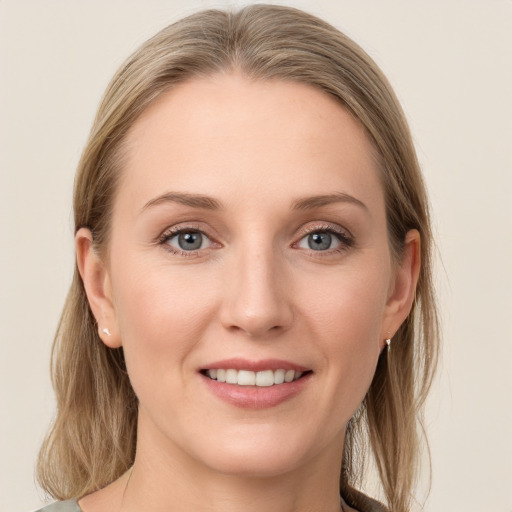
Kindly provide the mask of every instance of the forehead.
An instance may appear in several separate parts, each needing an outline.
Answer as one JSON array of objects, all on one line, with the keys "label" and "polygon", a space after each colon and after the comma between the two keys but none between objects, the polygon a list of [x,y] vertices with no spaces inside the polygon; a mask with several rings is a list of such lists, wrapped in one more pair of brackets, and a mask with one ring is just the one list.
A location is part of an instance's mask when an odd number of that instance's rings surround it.
[{"label": "forehead", "polygon": [[219,74],[182,83],[160,96],[136,121],[127,136],[127,160],[122,172],[119,194],[129,195],[130,204],[141,204],[167,189],[184,192],[230,194],[236,189],[238,198],[245,193],[272,193],[276,199],[337,191],[361,196],[382,195],[373,148],[361,124],[334,98],[317,88],[301,83],[272,80],[251,80],[239,74]]}]

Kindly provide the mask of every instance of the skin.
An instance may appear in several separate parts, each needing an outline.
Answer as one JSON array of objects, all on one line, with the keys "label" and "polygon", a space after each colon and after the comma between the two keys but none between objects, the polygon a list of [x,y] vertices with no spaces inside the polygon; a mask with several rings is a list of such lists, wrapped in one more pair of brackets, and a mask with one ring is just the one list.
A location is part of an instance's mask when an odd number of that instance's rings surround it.
[{"label": "skin", "polygon": [[[140,401],[137,455],[132,471],[108,487],[79,501],[85,512],[113,510],[188,511],[340,511],[338,481],[346,424],[364,398],[386,339],[394,334],[411,309],[419,268],[419,234],[409,231],[401,261],[392,261],[387,234],[383,191],[371,144],[359,123],[334,99],[309,85],[274,81],[252,81],[236,73],[191,80],[163,95],[142,114],[128,134],[128,156],[115,201],[108,257],[103,261],[92,248],[90,231],[81,228],[76,235],[78,264],[102,340],[110,347],[123,346],[131,381]],[[313,370],[301,393],[275,407],[253,410],[226,404],[211,393],[198,371],[214,361],[235,357],[256,360],[275,358],[291,361]],[[176,253],[177,241],[168,230],[179,227],[203,232],[206,237],[200,250]],[[220,206],[214,210],[160,198],[169,193],[200,194],[213,199]],[[327,250],[315,251],[308,246],[308,234],[334,230]],[[340,194],[341,200],[297,209],[295,203],[308,197]]]}]

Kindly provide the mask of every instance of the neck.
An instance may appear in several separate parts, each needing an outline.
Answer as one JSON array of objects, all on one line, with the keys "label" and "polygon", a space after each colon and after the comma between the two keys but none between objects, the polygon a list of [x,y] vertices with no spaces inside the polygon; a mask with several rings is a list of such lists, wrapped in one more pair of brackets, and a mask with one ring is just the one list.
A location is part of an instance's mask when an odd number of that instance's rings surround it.
[{"label": "neck", "polygon": [[233,470],[229,472],[222,472],[205,464],[166,440],[160,439],[155,431],[147,432],[145,426],[140,425],[136,459],[125,491],[122,512],[145,510],[156,512],[188,512],[192,509],[196,512],[238,512],[242,510],[246,512],[293,512],[305,511],[340,512],[339,482],[340,466],[344,439],[335,439],[318,454],[305,461],[301,461],[285,471],[280,471],[273,474],[258,474]]},{"label": "neck", "polygon": [[[104,489],[82,499],[80,503],[84,512],[102,512],[107,510],[117,512],[134,512],[142,510],[153,512],[188,512],[192,510],[198,512],[262,512],[340,512],[339,477],[344,438],[332,440],[319,454],[288,469],[274,474],[263,474],[243,473],[234,471],[223,473],[202,463],[168,442],[158,438],[156,431],[146,432],[146,426],[139,425],[136,461],[131,470],[120,479]],[[344,505],[343,510],[351,510]]]},{"label": "neck", "polygon": [[216,475],[207,479],[196,478],[192,481],[181,478],[173,471],[151,475],[136,463],[123,496],[120,511],[127,512],[142,510],[149,510],[153,512],[166,512],[170,510],[174,512],[188,512],[192,510],[199,512],[260,512],[264,510],[268,512],[310,512],[319,511],[340,512],[340,499],[336,484],[330,486],[332,491],[326,492],[326,482],[312,476],[298,479],[296,475],[282,475],[278,477],[254,478],[225,475]]}]

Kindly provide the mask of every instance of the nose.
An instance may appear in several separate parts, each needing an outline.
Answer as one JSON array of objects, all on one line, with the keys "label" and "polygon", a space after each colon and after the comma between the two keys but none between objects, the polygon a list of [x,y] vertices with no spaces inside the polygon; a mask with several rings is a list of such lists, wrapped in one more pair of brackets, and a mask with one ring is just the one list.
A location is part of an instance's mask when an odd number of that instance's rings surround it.
[{"label": "nose", "polygon": [[247,337],[263,339],[271,338],[289,329],[293,321],[293,311],[290,284],[282,264],[270,249],[264,251],[253,252],[249,251],[234,257],[235,262],[231,265],[227,273],[224,288],[224,297],[221,314],[221,322],[227,330],[243,332]]}]

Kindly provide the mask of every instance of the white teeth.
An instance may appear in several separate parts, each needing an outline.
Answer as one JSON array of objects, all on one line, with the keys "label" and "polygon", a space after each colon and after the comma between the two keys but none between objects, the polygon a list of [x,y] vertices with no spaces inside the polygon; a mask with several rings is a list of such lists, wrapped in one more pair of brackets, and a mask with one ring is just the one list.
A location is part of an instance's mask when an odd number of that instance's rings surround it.
[{"label": "white teeth", "polygon": [[238,373],[236,370],[232,369],[227,369],[226,372],[226,383],[233,384],[237,384],[238,382]]},{"label": "white teeth", "polygon": [[251,371],[241,370],[239,371],[238,372],[238,378],[236,383],[240,385],[244,385],[246,386],[251,385],[251,386],[256,384],[256,378],[255,373]]},{"label": "white teeth", "polygon": [[295,371],[293,370],[289,370],[285,372],[285,377],[284,381],[288,383],[293,381],[295,376]]},{"label": "white teeth", "polygon": [[279,369],[281,370],[276,370],[274,373],[274,383],[277,384],[281,384],[284,382],[285,378],[285,370]]},{"label": "white teeth", "polygon": [[271,369],[266,371],[260,371],[256,373],[256,385],[262,387],[268,387],[274,385],[274,373]]},{"label": "white teeth", "polygon": [[242,386],[248,386],[269,387],[275,385],[283,384],[284,382],[288,383],[298,379],[303,375],[303,372],[280,369],[274,371],[270,370],[255,372],[247,370],[223,369],[211,369],[206,371],[206,375],[212,379],[221,382],[225,382],[229,384],[236,384]]}]

